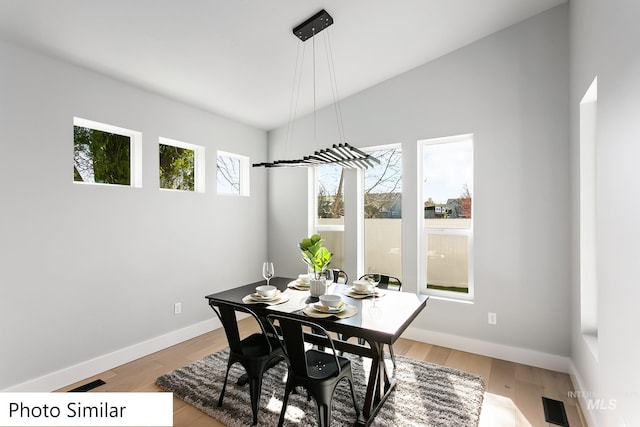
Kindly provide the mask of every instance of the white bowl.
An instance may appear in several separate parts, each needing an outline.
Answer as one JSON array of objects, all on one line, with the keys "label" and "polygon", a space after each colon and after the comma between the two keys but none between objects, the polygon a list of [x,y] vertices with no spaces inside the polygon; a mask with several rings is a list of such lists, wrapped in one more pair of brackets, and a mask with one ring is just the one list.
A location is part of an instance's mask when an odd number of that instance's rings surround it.
[{"label": "white bowl", "polygon": [[324,295],[320,295],[319,299],[321,304],[327,307],[336,308],[337,308],[340,303],[341,299],[340,295],[326,294]]},{"label": "white bowl", "polygon": [[269,285],[264,285],[256,287],[256,292],[260,295],[264,297],[270,297],[274,295],[277,289],[275,286]]},{"label": "white bowl", "polygon": [[371,289],[371,285],[369,281],[363,280],[357,280],[353,281],[353,289],[360,292],[365,292],[370,290]]},{"label": "white bowl", "polygon": [[310,278],[309,279],[309,274],[300,274],[298,277],[298,278],[301,282],[305,284],[309,284]]}]

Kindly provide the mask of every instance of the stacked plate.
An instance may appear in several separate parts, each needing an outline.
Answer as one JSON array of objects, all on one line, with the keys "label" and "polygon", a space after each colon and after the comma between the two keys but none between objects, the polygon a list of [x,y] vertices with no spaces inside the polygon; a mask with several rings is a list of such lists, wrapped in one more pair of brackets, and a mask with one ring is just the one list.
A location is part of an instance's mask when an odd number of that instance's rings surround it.
[{"label": "stacked plate", "polygon": [[304,279],[296,279],[296,280],[289,283],[288,287],[299,290],[304,291],[308,291],[310,288],[310,283],[307,281],[302,280]]},{"label": "stacked plate", "polygon": [[336,308],[326,306],[321,304],[322,303],[316,303],[312,305],[312,306],[314,310],[319,312],[324,313],[336,314],[342,312],[347,306],[347,304],[343,304],[339,307],[334,307]]},{"label": "stacked plate", "polygon": [[280,290],[276,290],[273,295],[266,297],[268,296],[263,296],[257,293],[253,293],[249,295],[249,299],[256,302],[271,302],[276,300],[281,297],[281,292]]}]

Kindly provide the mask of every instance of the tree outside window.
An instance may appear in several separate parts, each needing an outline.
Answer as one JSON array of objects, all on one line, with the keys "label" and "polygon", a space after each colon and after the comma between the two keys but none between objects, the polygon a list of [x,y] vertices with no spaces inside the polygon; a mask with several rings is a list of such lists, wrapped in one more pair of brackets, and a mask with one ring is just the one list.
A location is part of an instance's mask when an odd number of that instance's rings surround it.
[{"label": "tree outside window", "polygon": [[249,196],[249,157],[222,151],[217,151],[217,190],[218,194]]},{"label": "tree outside window", "polygon": [[195,187],[195,154],[194,150],[179,147],[171,145],[159,144],[159,160],[160,188],[189,191],[194,191]]},{"label": "tree outside window", "polygon": [[325,241],[325,246],[334,254],[331,263],[331,268],[344,269],[344,170],[340,165],[334,164],[324,164],[314,167],[316,189],[315,200],[316,207],[315,226],[314,232],[320,233]]},{"label": "tree outside window", "polygon": [[102,185],[116,185],[136,187],[141,187],[142,183],[141,162],[141,133],[139,132],[81,118],[73,117],[74,158],[73,181],[76,183]]},{"label": "tree outside window", "polygon": [[131,184],[131,137],[81,126],[74,126],[74,182],[127,185]]},{"label": "tree outside window", "polygon": [[382,273],[402,278],[402,256],[401,249],[402,237],[402,152],[399,146],[390,146],[365,151],[380,160],[380,164],[366,169],[364,173],[364,244],[364,273]]}]

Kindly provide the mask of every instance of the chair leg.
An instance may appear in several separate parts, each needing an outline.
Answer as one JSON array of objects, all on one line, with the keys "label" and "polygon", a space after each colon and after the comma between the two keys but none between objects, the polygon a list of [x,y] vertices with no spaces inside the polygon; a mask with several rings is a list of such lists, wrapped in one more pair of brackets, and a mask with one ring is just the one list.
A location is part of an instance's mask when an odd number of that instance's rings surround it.
[{"label": "chair leg", "polygon": [[317,403],[318,425],[320,427],[329,427],[331,424],[331,399],[325,403]]},{"label": "chair leg", "polygon": [[229,371],[231,366],[228,364],[222,389],[219,397],[218,406],[221,407],[222,405],[225,392],[227,384]]},{"label": "chair leg", "polygon": [[[278,427],[282,427],[284,421],[290,392],[294,389],[294,386],[288,381],[286,384],[285,389],[285,393],[283,399],[282,407],[279,419],[278,426]],[[288,374],[291,375],[291,372]]]},{"label": "chair leg", "polygon": [[356,417],[357,419],[360,415],[360,411],[356,401],[355,390],[353,382],[351,378],[347,378],[350,388],[352,399],[353,404],[356,412]]},{"label": "chair leg", "polygon": [[253,425],[256,425],[257,423],[258,406],[260,398],[261,390],[262,376],[250,378],[249,382],[250,388],[250,397],[252,410],[253,420]]}]

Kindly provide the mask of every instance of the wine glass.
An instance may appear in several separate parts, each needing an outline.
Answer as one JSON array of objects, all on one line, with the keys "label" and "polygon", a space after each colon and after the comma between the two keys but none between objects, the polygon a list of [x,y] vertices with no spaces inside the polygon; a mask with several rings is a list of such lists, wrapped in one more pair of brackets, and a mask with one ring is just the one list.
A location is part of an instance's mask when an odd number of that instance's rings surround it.
[{"label": "wine glass", "polygon": [[377,293],[377,289],[376,289],[379,284],[381,279],[380,274],[369,274],[368,276],[368,280],[369,282],[372,286],[373,300],[373,304],[375,305]]},{"label": "wine glass", "polygon": [[274,276],[274,266],[272,262],[266,261],[264,263],[263,261],[262,271],[262,275],[266,280],[268,286],[269,284],[270,279]]},{"label": "wine glass", "polygon": [[334,271],[331,269],[327,269],[323,274],[324,276],[326,292],[324,293],[328,293],[328,291],[329,287],[333,284],[334,280]]}]

